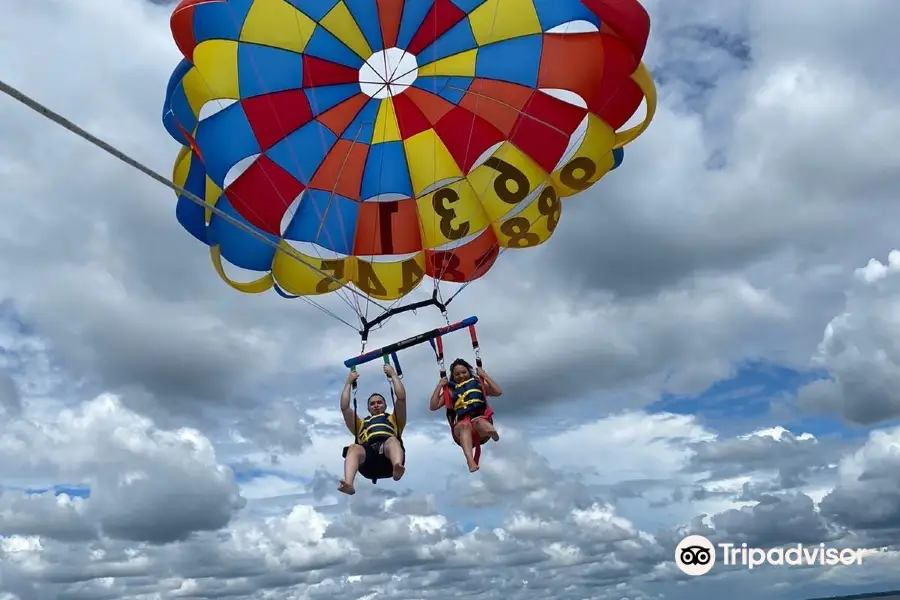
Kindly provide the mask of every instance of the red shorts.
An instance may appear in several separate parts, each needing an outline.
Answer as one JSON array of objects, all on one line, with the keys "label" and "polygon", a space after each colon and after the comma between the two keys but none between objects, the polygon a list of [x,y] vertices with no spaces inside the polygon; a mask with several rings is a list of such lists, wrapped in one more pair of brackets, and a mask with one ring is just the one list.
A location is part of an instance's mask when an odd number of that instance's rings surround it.
[{"label": "red shorts", "polygon": [[[492,411],[487,408],[485,412],[479,412],[467,415],[460,419],[456,420],[451,427],[452,436],[456,445],[461,445],[455,430],[455,426],[461,422],[472,422],[473,419],[484,418],[493,425]],[[482,436],[477,443],[484,444],[492,438],[489,436]],[[473,438],[475,433],[473,429]]]}]

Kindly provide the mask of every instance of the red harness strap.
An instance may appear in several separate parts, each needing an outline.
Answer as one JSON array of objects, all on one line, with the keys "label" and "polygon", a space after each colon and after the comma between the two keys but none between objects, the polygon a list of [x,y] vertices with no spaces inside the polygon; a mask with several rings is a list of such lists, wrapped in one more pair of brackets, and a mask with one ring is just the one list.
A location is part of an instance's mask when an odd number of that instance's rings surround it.
[{"label": "red harness strap", "polygon": [[[481,438],[473,427],[471,432],[474,454],[473,458],[476,464],[479,464],[481,453],[481,445],[489,439],[489,437]],[[454,411],[448,407],[447,415],[448,421],[453,439],[456,444],[461,446],[460,441],[455,432],[455,424],[462,422],[469,422],[471,425],[471,419],[468,415],[456,423],[453,422]],[[493,411],[489,406],[482,417],[492,423]]]},{"label": "red harness strap", "polygon": [[[447,410],[447,417],[453,439],[456,444],[462,446],[455,432],[455,425],[462,422],[467,422],[472,426],[472,418],[467,416],[454,423],[455,412],[452,407],[452,397],[448,386],[444,386],[444,403]],[[477,466],[480,460],[482,443],[483,445],[490,437],[481,438],[473,425],[471,433],[474,453],[474,460]],[[484,418],[493,424],[493,411],[487,401],[487,395],[484,391],[486,386],[483,378],[479,378],[484,396],[486,407],[485,413],[480,417],[475,418]]]}]

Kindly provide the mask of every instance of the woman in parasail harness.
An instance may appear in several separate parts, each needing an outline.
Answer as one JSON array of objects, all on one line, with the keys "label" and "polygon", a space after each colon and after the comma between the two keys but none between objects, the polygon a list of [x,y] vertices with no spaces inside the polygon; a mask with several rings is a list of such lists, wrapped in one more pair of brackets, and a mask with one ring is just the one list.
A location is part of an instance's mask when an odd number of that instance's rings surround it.
[{"label": "woman in parasail harness", "polygon": [[375,393],[368,397],[367,406],[370,415],[360,420],[351,406],[351,387],[358,377],[358,373],[352,371],[349,375],[341,394],[340,408],[346,425],[355,436],[354,443],[345,448],[344,478],[340,482],[338,490],[349,495],[355,494],[354,482],[357,472],[373,482],[390,477],[397,482],[405,473],[405,452],[400,438],[406,423],[406,393],[402,382],[392,367],[386,363],[383,370],[390,379],[394,395],[394,414],[388,413],[385,399],[381,394]]},{"label": "woman in parasail harness", "polygon": [[471,365],[461,358],[457,358],[450,366],[450,380],[442,378],[433,392],[429,408],[434,411],[444,406],[442,394],[444,386],[449,386],[451,394],[451,407],[449,411],[454,440],[461,446],[470,472],[478,471],[479,466],[473,455],[473,446],[472,433],[473,429],[480,438],[481,445],[490,440],[499,441],[499,436],[494,427],[492,416],[485,416],[488,406],[486,396],[502,396],[502,389],[481,367],[473,370]]}]

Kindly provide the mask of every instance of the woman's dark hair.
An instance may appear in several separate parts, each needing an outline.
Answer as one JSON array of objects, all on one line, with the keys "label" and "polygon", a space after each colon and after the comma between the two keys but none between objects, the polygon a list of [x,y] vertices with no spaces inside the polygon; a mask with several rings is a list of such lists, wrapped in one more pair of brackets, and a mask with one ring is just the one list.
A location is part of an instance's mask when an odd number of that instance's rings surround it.
[{"label": "woman's dark hair", "polygon": [[456,366],[462,365],[468,370],[470,374],[473,374],[473,368],[468,362],[461,358],[456,358],[451,364],[450,369],[450,373],[452,374]]}]

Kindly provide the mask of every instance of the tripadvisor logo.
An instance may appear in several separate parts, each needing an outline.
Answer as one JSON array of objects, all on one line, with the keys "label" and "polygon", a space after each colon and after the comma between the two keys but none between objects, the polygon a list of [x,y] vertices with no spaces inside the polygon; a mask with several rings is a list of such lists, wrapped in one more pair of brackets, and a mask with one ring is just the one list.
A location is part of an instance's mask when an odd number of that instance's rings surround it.
[{"label": "tripadvisor logo", "polygon": [[708,538],[698,535],[691,535],[686,537],[676,546],[675,557],[676,566],[687,575],[696,576],[703,575],[709,572],[720,557],[722,565],[731,566],[742,566],[751,569],[764,564],[797,566],[806,565],[817,565],[828,566],[862,564],[862,554],[860,550],[849,548],[831,548],[822,543],[814,546],[799,544],[768,549],[751,547],[746,544],[721,543],[714,545]]},{"label": "tripadvisor logo", "polygon": [[690,535],[681,540],[675,550],[675,562],[679,569],[687,575],[695,576],[704,575],[712,569],[716,561],[716,550],[714,546],[706,537],[698,535]]}]

